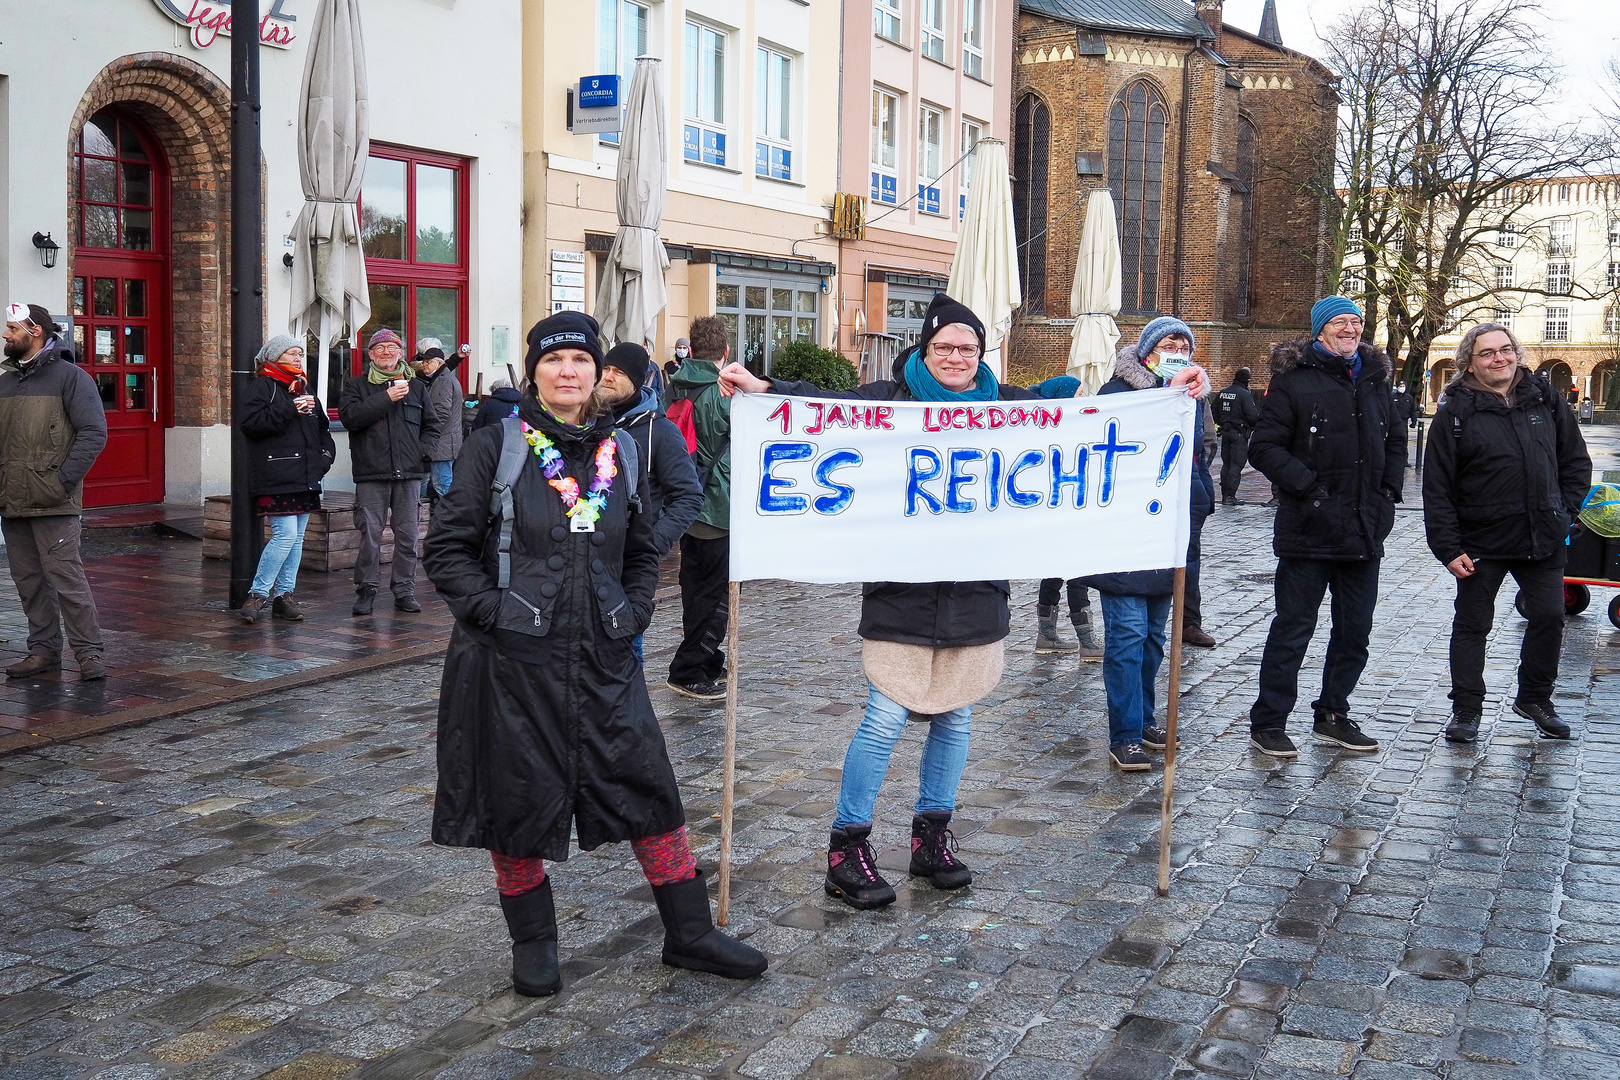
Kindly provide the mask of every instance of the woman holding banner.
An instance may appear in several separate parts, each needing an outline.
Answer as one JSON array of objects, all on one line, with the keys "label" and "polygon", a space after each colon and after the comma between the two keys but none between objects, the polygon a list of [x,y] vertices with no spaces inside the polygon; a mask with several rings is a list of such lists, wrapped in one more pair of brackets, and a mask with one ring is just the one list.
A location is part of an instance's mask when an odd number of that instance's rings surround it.
[{"label": "woman holding banner", "polygon": [[631,641],[651,621],[659,567],[651,517],[637,501],[647,497],[646,465],[627,433],[617,432],[598,392],[604,362],[597,323],[583,313],[563,312],[542,321],[528,334],[527,388],[513,418],[472,433],[458,459],[450,490],[438,503],[425,547],[424,567],[456,618],[444,669],[438,728],[438,782],[432,836],[441,845],[488,848],[512,941],[514,986],[520,994],[543,997],[560,989],[554,902],[542,859],[566,859],[572,831],[583,850],[628,839],[647,878],[666,930],[664,964],[744,979],[765,971],[766,957],[714,928],[704,879],[689,848],[678,787]]}]

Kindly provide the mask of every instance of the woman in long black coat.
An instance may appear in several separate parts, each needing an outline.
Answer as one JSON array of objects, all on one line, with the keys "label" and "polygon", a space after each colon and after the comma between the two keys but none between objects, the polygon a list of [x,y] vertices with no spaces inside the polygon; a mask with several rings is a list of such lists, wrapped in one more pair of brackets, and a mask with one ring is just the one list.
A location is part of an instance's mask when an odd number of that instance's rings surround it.
[{"label": "woman in long black coat", "polygon": [[273,336],[258,353],[259,373],[249,381],[237,413],[248,442],[251,492],[256,516],[268,516],[273,534],[263,550],[249,593],[240,613],[246,623],[255,623],[269,607],[274,617],[300,622],[305,616],[293,596],[309,515],[320,508],[322,480],[336,459],[326,411],[306,383],[303,347],[290,335]]},{"label": "woman in long black coat", "polygon": [[[560,989],[554,902],[542,859],[565,860],[572,829],[582,850],[629,839],[649,881],[666,929],[664,963],[741,979],[763,972],[765,957],[713,928],[704,879],[690,852],[676,780],[631,642],[651,621],[658,570],[651,516],[632,503],[626,467],[636,468],[634,491],[646,491],[645,463],[629,461],[596,394],[603,360],[596,320],[580,313],[564,312],[539,322],[530,332],[526,369],[529,386],[513,419],[472,433],[458,459],[451,488],[438,504],[424,549],[424,568],[456,617],[441,688],[433,839],[440,844],[488,848],[513,944],[513,979],[518,993],[542,997]],[[508,581],[501,582],[502,499],[491,499],[507,439],[522,440],[525,463],[512,484]]]}]

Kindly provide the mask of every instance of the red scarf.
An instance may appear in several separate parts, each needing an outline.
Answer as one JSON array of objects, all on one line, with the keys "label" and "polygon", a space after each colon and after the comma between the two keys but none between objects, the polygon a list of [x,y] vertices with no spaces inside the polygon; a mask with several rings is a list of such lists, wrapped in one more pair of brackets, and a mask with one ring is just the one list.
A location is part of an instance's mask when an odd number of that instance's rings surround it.
[{"label": "red scarf", "polygon": [[264,363],[261,373],[283,384],[292,396],[297,397],[304,394],[307,385],[304,373],[300,370],[288,369],[273,361]]}]

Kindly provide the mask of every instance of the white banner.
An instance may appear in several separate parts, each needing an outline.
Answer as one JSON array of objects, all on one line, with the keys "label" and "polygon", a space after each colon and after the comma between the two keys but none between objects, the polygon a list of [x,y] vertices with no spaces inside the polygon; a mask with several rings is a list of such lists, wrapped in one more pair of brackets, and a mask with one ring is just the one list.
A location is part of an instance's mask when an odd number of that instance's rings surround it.
[{"label": "white banner", "polygon": [[731,580],[778,578],[812,583],[1062,578],[1185,565],[1196,403],[1179,388],[1070,399],[945,404],[736,395],[731,405]]}]

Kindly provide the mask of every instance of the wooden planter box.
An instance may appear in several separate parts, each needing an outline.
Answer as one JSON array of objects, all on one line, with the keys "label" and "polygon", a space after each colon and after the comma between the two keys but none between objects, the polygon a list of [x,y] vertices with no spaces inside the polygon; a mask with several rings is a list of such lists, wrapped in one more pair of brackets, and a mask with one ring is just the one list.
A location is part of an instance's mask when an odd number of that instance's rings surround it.
[{"label": "wooden planter box", "polygon": [[[311,514],[306,531],[300,566],[301,571],[332,572],[350,570],[355,566],[360,542],[360,533],[356,525],[353,492],[328,492],[323,495],[321,510]],[[230,559],[230,534],[231,500],[229,496],[211,496],[204,500],[203,555],[207,559],[226,560]],[[394,545],[392,527],[384,526],[380,555],[381,563],[391,563]],[[429,504],[423,501],[419,506],[419,536],[425,537],[429,518]],[[267,518],[260,518],[265,538],[270,536],[270,525]]]}]

